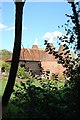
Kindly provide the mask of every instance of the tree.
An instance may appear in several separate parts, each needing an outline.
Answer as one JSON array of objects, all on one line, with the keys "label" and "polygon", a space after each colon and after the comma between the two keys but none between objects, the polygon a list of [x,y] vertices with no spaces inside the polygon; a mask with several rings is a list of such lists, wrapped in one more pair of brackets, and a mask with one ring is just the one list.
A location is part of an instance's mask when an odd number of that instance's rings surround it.
[{"label": "tree", "polygon": [[77,4],[80,8],[79,3],[79,2],[74,3],[74,0],[68,0],[68,2],[71,6],[73,14],[72,16],[69,16],[71,19],[74,25],[73,29],[76,36],[77,41],[76,44],[77,42],[76,46],[76,50],[79,51],[78,55],[79,53],[78,60],[78,66],[76,70],[77,72],[77,76],[75,82],[75,87],[77,95],[77,100],[76,98],[77,107],[76,105],[77,111],[77,116],[79,117],[78,120],[80,117],[80,90],[79,92],[80,86],[80,62],[79,64],[80,58],[79,59],[80,53],[80,22],[79,18],[80,20],[79,14],[80,16],[80,11],[78,7],[78,11],[76,6]]},{"label": "tree", "polygon": [[0,59],[2,59],[2,61],[6,61],[8,57],[9,57],[13,54],[11,52],[5,49],[1,50],[0,51]]},{"label": "tree", "polygon": [[77,36],[77,50],[80,49],[80,25],[79,20],[80,22],[79,18],[79,14],[80,14],[79,8],[77,12],[76,7],[76,5],[79,5],[79,2],[75,3],[74,4],[74,0],[71,2],[69,1],[71,0],[68,0],[68,3],[71,4],[72,12],[73,10],[73,14],[74,15],[70,16],[72,21],[75,26],[74,28],[75,32],[75,33]]},{"label": "tree", "polygon": [[[64,72],[67,76],[68,78],[69,76],[71,81],[72,79],[74,83],[71,84],[74,84],[74,87],[76,95],[76,107],[77,117],[80,118],[80,90],[79,92],[80,86],[80,64],[75,65],[75,62],[79,63],[77,62],[80,61],[79,59],[79,55],[77,61],[72,60],[72,58],[68,56],[70,55],[67,53],[70,53],[67,44],[69,45],[74,44],[74,50],[77,51],[79,50],[80,52],[80,30],[79,15],[80,11],[76,9],[78,8],[75,6],[79,5],[79,2],[76,2],[75,4],[74,0],[68,0],[68,2],[71,6],[73,14],[74,15],[67,15],[66,13],[66,16],[70,17],[70,21],[71,20],[73,24],[72,29],[70,28],[66,28],[65,26],[65,31],[67,32],[66,36],[62,37],[64,38],[60,37],[59,39],[63,41],[65,41],[64,47],[63,51],[65,51],[65,55],[67,55],[64,59],[63,54],[64,53],[57,54],[59,53],[56,53],[53,47],[45,40],[46,48],[49,52],[49,53],[54,55],[56,59],[57,58],[59,59],[59,63],[62,64],[65,68],[66,66],[66,71]],[[69,19],[65,25],[68,27]],[[69,40],[67,36],[70,35],[70,39]]]},{"label": "tree", "polygon": [[11,95],[13,90],[14,85],[17,72],[19,60],[20,52],[21,48],[21,44],[22,30],[22,21],[23,9],[25,2],[26,1],[22,2],[22,0],[15,0],[15,6],[16,10],[15,19],[15,38],[13,52],[12,61],[10,71],[8,80],[4,93],[2,97],[2,111],[4,112],[6,109]]},{"label": "tree", "polygon": [[[80,13],[79,9],[78,11],[76,10],[76,4],[78,4],[79,5],[79,2],[76,3],[75,5],[74,1],[73,2],[69,2],[71,4],[72,10],[73,11],[74,18],[72,19],[73,21],[72,21],[75,24],[75,33],[77,37],[77,52],[79,50],[80,51],[80,24],[79,24],[79,13]],[[77,95],[79,96],[77,97],[77,116],[80,118],[80,92],[79,89],[80,89],[80,63],[77,69],[78,76],[77,76],[76,81],[75,80],[76,90],[77,90]],[[78,56],[79,57],[79,56]],[[78,58],[79,59],[79,58]]]}]

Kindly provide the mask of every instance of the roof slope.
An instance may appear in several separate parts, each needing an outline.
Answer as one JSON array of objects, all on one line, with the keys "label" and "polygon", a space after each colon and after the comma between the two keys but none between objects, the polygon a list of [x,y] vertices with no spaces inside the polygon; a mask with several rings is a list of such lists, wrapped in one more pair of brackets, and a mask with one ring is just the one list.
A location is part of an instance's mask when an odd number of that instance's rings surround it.
[{"label": "roof slope", "polygon": [[[33,49],[26,48],[28,49],[21,49],[20,58],[20,60],[31,61],[56,61],[55,57],[52,55],[46,52],[44,51],[46,50],[36,49],[31,48]],[[7,59],[7,61],[11,61],[12,59],[12,55],[11,57]]]}]

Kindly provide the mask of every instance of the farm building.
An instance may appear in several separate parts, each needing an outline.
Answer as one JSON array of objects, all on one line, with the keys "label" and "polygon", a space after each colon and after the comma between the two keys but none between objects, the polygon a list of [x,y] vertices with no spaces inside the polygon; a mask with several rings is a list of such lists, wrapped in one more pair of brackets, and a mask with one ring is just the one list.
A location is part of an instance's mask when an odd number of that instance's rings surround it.
[{"label": "farm building", "polygon": [[[36,77],[38,76],[42,78],[47,78],[47,79],[51,78],[54,74],[58,75],[59,78],[62,78],[63,76],[63,71],[64,69],[62,65],[57,62],[59,60],[55,59],[55,57],[51,54],[50,54],[44,50],[37,47],[39,46],[36,44],[35,44],[31,47],[33,48],[22,48],[21,50],[19,64],[20,66],[25,68],[26,70],[30,72],[30,74]],[[64,45],[60,45],[60,47],[58,51],[59,53],[62,52],[63,46]],[[9,58],[8,58],[6,62],[11,62],[12,58],[12,56]]]}]

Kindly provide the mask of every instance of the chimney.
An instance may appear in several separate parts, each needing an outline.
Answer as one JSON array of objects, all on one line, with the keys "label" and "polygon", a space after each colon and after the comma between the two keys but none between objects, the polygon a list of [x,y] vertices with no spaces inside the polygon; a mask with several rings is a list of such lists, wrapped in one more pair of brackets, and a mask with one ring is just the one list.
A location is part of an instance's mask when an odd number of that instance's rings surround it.
[{"label": "chimney", "polygon": [[36,38],[32,47],[32,49],[38,49],[38,38]]},{"label": "chimney", "polygon": [[70,57],[70,51],[68,47],[68,45],[67,47],[64,40],[63,40],[59,48],[58,53],[61,54],[62,54],[63,58]]},{"label": "chimney", "polygon": [[53,48],[54,48],[53,43],[53,36],[51,36],[48,42],[49,45]]},{"label": "chimney", "polygon": [[62,41],[58,51],[58,53],[62,53],[64,48],[65,41]]}]

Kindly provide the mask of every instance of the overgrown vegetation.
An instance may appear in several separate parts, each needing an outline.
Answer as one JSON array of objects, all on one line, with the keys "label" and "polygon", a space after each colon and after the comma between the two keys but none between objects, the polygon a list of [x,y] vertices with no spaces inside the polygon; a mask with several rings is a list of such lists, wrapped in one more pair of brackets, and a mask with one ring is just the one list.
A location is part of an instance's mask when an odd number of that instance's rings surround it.
[{"label": "overgrown vegetation", "polygon": [[[76,110],[77,116],[76,114],[76,119],[80,119],[80,91],[79,93],[80,85],[80,62],[79,64],[80,58],[80,53],[79,53],[78,52],[78,57],[74,59],[72,57],[70,53],[70,51],[69,47],[71,46],[72,47],[73,45],[73,49],[76,54],[76,51],[79,51],[80,52],[80,28],[79,19],[78,20],[80,11],[78,9],[77,11],[77,6],[79,3],[80,2],[74,3],[74,0],[73,2],[68,0],[71,5],[72,11],[73,11],[73,15],[68,15],[66,14],[67,16],[71,18],[71,19],[67,21],[67,24],[65,24],[66,28],[65,26],[66,35],[64,35],[58,39],[62,42],[64,42],[63,49],[64,50],[60,53],[54,51],[54,46],[53,48],[52,44],[48,43],[47,39],[46,41],[45,39],[46,51],[50,53],[48,54],[53,54],[55,57],[56,58],[58,59],[58,63],[64,65],[62,66],[66,68],[66,70],[64,72],[65,77],[69,79],[68,80],[70,84],[71,88],[73,88],[73,92],[75,89],[76,96],[76,100],[75,102],[76,106]],[[71,26],[69,26],[70,20],[71,20],[73,25]],[[70,92],[71,94],[73,93],[71,92]]]},{"label": "overgrown vegetation", "polygon": [[[59,54],[55,53],[54,49],[48,43],[47,45],[47,41],[45,41],[47,46],[49,53],[55,55],[56,58],[59,58],[59,62],[65,67],[66,67],[66,71],[64,73],[69,79],[65,81],[65,83],[59,86],[59,82],[58,81],[50,80],[39,80],[38,83],[39,83],[38,86],[36,84],[32,84],[37,80],[31,78],[27,78],[30,80],[28,80],[24,83],[25,82],[20,82],[20,84],[16,84],[14,88],[12,96],[9,102],[9,104],[7,110],[5,114],[3,114],[3,120],[13,119],[14,120],[17,118],[17,119],[21,120],[26,118],[27,119],[39,118],[59,120],[73,120],[78,119],[78,118],[80,115],[79,113],[80,107],[79,108],[78,106],[80,102],[80,96],[79,98],[80,93],[79,91],[80,83],[80,79],[79,81],[80,75],[79,70],[80,72],[80,66],[77,66],[80,64],[77,64],[78,60],[78,59],[73,60],[68,56],[70,52],[67,45],[65,43],[64,47],[65,47],[63,51],[65,51],[66,58],[63,58],[62,55],[64,53]],[[73,49],[79,49],[80,47],[80,41],[79,36],[80,30],[80,26],[78,26],[78,19],[75,19],[79,16],[78,15],[77,11],[75,11],[75,4],[71,2],[70,4],[72,5],[73,11],[74,12],[73,16],[68,16],[71,17],[72,21],[75,25],[77,27],[73,28],[73,30],[71,33],[70,29],[66,29],[66,30],[71,36],[68,42],[69,42],[69,44],[74,42],[78,45]],[[18,78],[21,74],[23,78],[24,71],[22,68],[19,72],[18,76]],[[74,39],[73,33],[74,32],[77,37],[75,38]],[[65,35],[63,39],[63,40],[67,39]],[[62,39],[61,37],[60,39]],[[79,116],[77,116],[78,114]],[[77,108],[78,107],[78,110]]]},{"label": "overgrown vegetation", "polygon": [[76,95],[74,90],[72,86],[66,81],[68,83],[63,83],[65,84],[56,81],[50,80],[38,81],[39,83],[37,86],[34,81],[36,81],[37,80],[30,81],[32,80],[28,80],[26,83],[22,82],[19,82],[21,83],[15,85],[13,93],[9,103],[7,111],[5,115],[3,115],[3,120],[11,119],[15,120],[16,118],[20,120],[21,119],[25,120],[23,119],[27,118],[26,119],[40,118],[49,119],[62,120],[60,119],[66,120],[75,119],[76,117],[76,104],[75,99],[76,101]]},{"label": "overgrown vegetation", "polygon": [[[16,74],[17,79],[28,79],[30,76],[30,74],[26,71],[24,67],[19,67],[21,66],[18,67],[17,76]],[[1,62],[0,63],[0,68],[4,69],[3,70],[2,73],[3,71],[8,74],[9,74],[11,64],[3,61]],[[4,79],[4,78],[3,77],[3,79]]]},{"label": "overgrown vegetation", "polygon": [[28,72],[23,68],[25,67],[20,67],[19,65],[17,73],[17,77],[21,79],[28,79],[30,76],[29,72]]},{"label": "overgrown vegetation", "polygon": [[7,63],[3,61],[1,61],[0,64],[0,68],[3,68],[5,70],[3,71],[9,73],[10,69],[10,64]]}]

